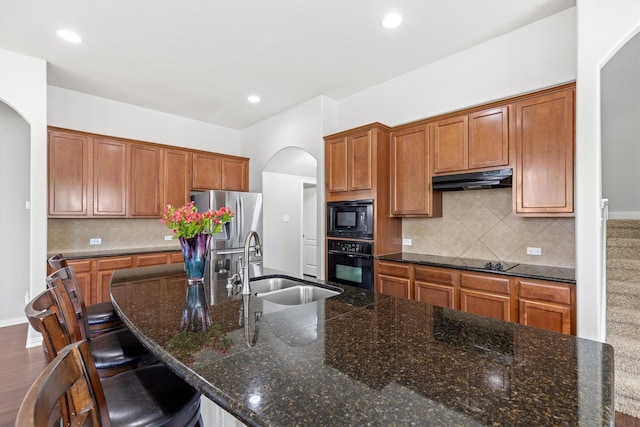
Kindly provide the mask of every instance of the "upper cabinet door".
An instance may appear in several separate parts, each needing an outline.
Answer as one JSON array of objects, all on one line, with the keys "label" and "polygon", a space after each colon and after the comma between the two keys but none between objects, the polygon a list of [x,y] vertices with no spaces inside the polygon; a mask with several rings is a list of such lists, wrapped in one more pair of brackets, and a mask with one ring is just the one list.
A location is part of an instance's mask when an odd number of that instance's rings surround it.
[{"label": "upper cabinet door", "polygon": [[348,177],[348,191],[368,190],[372,190],[373,175],[372,160],[373,152],[371,131],[366,131],[348,137],[347,163]]},{"label": "upper cabinet door", "polygon": [[428,216],[433,214],[432,205],[431,177],[429,165],[429,141],[428,126],[424,125],[391,133],[390,152],[391,200],[391,215],[396,216]]},{"label": "upper cabinet door", "polygon": [[201,190],[218,189],[222,189],[222,164],[220,156],[202,153],[193,153],[193,184],[191,188]]},{"label": "upper cabinet door", "polygon": [[48,166],[49,216],[85,216],[89,214],[91,203],[88,190],[91,185],[91,168],[89,163],[91,146],[88,136],[56,131],[49,131],[48,152]]},{"label": "upper cabinet door", "polygon": [[461,171],[468,169],[468,115],[461,116],[439,121],[433,124],[434,128],[434,173],[439,173]]},{"label": "upper cabinet door", "polygon": [[347,184],[347,138],[345,137],[338,138],[326,141],[325,147],[326,169],[326,186],[328,192],[344,192],[348,191]]},{"label": "upper cabinet door", "polygon": [[131,144],[130,162],[129,211],[129,216],[150,216],[155,217],[160,216],[163,202],[162,197],[162,191],[163,179],[162,181],[163,151],[161,148],[149,145]]},{"label": "upper cabinet door", "polygon": [[221,178],[222,182],[222,190],[241,191],[248,191],[248,161],[245,159],[226,157],[222,157],[222,164],[221,166],[222,174]]},{"label": "upper cabinet door", "polygon": [[164,181],[163,190],[163,208],[168,204],[178,207],[186,205],[190,200],[191,178],[190,174],[191,168],[191,155],[188,151],[167,149],[164,154],[164,172],[163,177]]},{"label": "upper cabinet door", "polygon": [[574,89],[559,91],[520,102],[516,104],[517,123],[516,136],[516,176],[515,207],[516,213],[534,216],[549,215],[572,215],[574,208]]},{"label": "upper cabinet door", "polygon": [[509,165],[509,137],[508,106],[503,107],[490,109],[473,113],[469,115],[469,132],[468,149],[469,155],[468,165],[469,169]]},{"label": "upper cabinet door", "polygon": [[94,203],[93,216],[126,216],[128,155],[127,154],[127,143],[119,141],[103,138],[94,138],[93,156],[94,174]]}]

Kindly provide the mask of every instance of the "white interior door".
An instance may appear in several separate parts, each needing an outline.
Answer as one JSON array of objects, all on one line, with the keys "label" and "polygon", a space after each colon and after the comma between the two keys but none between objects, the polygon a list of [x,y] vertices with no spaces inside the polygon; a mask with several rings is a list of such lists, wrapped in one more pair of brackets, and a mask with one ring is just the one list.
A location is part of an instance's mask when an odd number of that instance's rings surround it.
[{"label": "white interior door", "polygon": [[303,255],[302,259],[303,265],[303,274],[315,277],[317,276],[317,198],[317,186],[305,186],[303,190]]}]

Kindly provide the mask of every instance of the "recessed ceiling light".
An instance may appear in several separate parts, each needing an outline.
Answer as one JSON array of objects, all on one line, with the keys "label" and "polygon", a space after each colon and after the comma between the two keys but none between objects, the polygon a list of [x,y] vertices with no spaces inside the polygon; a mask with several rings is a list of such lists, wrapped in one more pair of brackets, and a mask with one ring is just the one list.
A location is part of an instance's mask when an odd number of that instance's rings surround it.
[{"label": "recessed ceiling light", "polygon": [[248,97],[248,101],[252,103],[259,103],[261,100],[262,99],[258,96],[256,95],[252,95]]},{"label": "recessed ceiling light", "polygon": [[386,15],[385,15],[381,22],[381,25],[385,28],[390,29],[398,27],[402,22],[402,17],[400,14],[396,13],[390,13]]},{"label": "recessed ceiling light", "polygon": [[82,42],[82,38],[76,33],[70,30],[62,29],[64,30],[58,30],[57,32],[58,36],[67,41],[73,43],[80,43]]}]

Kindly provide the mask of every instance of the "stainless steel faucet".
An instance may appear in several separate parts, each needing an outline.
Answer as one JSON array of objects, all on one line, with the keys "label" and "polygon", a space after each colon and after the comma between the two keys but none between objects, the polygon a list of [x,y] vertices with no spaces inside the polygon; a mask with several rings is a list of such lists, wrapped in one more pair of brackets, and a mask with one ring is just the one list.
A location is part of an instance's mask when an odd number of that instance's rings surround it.
[{"label": "stainless steel faucet", "polygon": [[252,231],[247,234],[245,239],[244,246],[244,261],[242,279],[243,280],[242,295],[251,295],[249,276],[249,252],[250,244],[253,237],[255,244],[255,250],[254,254],[257,256],[262,256],[260,237],[256,231]]}]

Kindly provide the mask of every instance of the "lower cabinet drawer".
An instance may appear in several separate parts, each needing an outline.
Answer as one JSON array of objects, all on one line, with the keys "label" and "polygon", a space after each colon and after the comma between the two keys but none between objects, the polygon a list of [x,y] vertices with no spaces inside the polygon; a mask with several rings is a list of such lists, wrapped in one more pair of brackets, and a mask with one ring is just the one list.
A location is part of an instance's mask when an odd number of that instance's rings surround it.
[{"label": "lower cabinet drawer", "polygon": [[378,273],[380,274],[392,276],[409,278],[411,274],[412,264],[396,263],[378,262]]},{"label": "lower cabinet drawer", "polygon": [[139,255],[135,258],[137,258],[137,266],[143,266],[160,265],[167,264],[167,254],[163,253],[158,254],[153,254]]},{"label": "lower cabinet drawer", "polygon": [[111,270],[118,269],[129,268],[133,267],[133,260],[131,256],[125,257],[116,257],[112,258],[98,259],[97,264],[97,271],[104,270]]},{"label": "lower cabinet drawer", "polygon": [[482,274],[461,273],[460,282],[461,287],[483,291],[486,291],[504,294],[510,294],[511,288],[510,283],[511,283],[509,278],[497,277],[493,275]]}]

